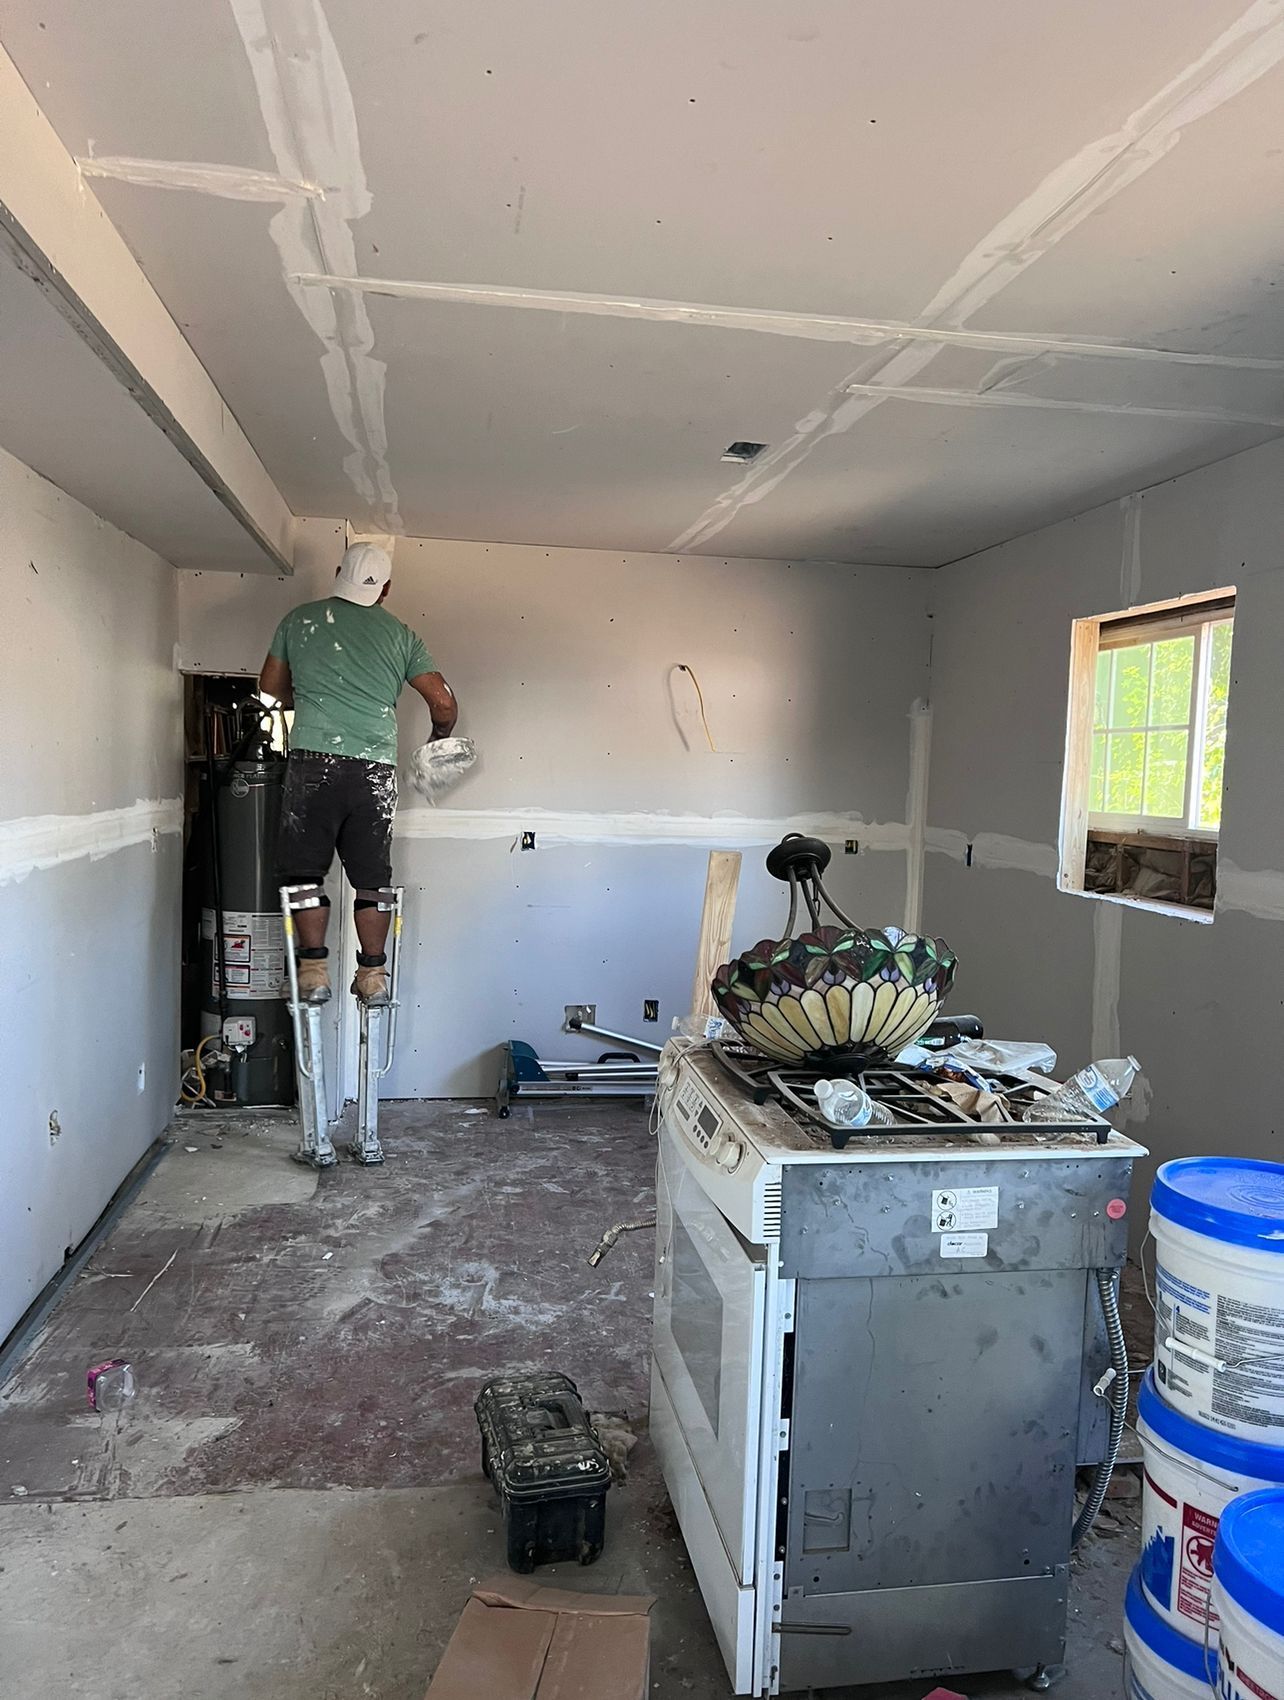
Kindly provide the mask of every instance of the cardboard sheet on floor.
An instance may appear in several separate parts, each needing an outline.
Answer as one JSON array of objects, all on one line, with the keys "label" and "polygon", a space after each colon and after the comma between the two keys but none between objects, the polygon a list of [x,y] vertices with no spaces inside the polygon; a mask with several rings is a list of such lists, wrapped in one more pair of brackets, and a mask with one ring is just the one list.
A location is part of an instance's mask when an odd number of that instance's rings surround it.
[{"label": "cardboard sheet on floor", "polygon": [[465,1607],[428,1690],[429,1700],[648,1700],[650,1597],[597,1594],[556,1590],[515,1576],[489,1579],[478,1586]]}]

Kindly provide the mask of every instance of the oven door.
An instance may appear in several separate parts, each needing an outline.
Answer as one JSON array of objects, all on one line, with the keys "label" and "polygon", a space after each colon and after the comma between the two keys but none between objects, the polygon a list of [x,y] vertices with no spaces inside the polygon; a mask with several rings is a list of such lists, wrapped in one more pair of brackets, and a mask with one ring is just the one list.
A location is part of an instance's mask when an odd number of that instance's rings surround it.
[{"label": "oven door", "polygon": [[743,1241],[709,1199],[699,1181],[704,1165],[666,1121],[660,1131],[657,1182],[657,1234],[653,1356],[677,1423],[738,1583],[750,1586],[754,1578],[762,1378],[765,1355],[766,1252]]}]

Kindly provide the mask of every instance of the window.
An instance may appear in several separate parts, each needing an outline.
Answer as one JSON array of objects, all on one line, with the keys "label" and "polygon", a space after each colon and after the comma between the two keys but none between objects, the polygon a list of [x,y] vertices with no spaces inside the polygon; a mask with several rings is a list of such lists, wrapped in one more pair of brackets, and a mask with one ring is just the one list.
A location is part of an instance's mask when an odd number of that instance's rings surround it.
[{"label": "window", "polygon": [[1217,838],[1220,827],[1234,616],[1234,591],[1229,591],[1075,623],[1062,821],[1061,888],[1211,912],[1215,895]]}]

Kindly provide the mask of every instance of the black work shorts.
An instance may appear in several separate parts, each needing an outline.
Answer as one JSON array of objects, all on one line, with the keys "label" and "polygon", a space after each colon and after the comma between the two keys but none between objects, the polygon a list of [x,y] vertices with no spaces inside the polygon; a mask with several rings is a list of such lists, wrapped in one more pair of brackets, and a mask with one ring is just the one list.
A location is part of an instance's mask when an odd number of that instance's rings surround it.
[{"label": "black work shorts", "polygon": [[288,761],[277,850],[278,873],[283,884],[319,883],[327,877],[336,849],[350,884],[357,890],[374,890],[392,885],[391,840],[397,797],[396,767],[390,764],[323,753],[292,751]]}]

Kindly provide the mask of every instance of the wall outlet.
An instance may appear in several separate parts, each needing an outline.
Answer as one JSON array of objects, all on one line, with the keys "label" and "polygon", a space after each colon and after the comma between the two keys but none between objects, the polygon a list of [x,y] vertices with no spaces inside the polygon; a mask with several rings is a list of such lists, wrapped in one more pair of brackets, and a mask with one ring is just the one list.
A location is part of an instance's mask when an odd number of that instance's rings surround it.
[{"label": "wall outlet", "polygon": [[144,1093],[146,1088],[146,1063],[140,1063],[137,1072],[137,1090],[139,1094]]},{"label": "wall outlet", "polygon": [[859,850],[859,841],[855,839],[846,839],[844,845],[845,854],[858,854]]},{"label": "wall outlet", "polygon": [[592,1026],[596,1025],[596,1004],[571,1004],[564,1006],[565,1020],[565,1026],[569,1029],[577,1023]]},{"label": "wall outlet", "polygon": [[61,1135],[61,1128],[57,1111],[50,1112],[48,1120],[48,1127],[50,1143],[55,1144]]},{"label": "wall outlet", "polygon": [[520,837],[520,849],[523,851],[533,851],[536,847],[536,835],[534,831],[522,831]]},{"label": "wall outlet", "polygon": [[643,1006],[643,1022],[659,1022],[659,999],[645,999]]}]

